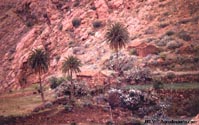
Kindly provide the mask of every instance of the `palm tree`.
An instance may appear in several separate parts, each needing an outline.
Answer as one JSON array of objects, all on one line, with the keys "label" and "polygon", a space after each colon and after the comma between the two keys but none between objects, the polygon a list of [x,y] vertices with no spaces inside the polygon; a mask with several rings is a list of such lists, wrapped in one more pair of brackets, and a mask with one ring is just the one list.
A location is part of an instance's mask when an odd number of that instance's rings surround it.
[{"label": "palm tree", "polygon": [[129,33],[126,27],[122,24],[118,22],[115,23],[109,26],[105,35],[105,38],[111,49],[115,51],[116,53],[117,61],[118,59],[118,51],[123,48],[125,48],[126,44],[129,40]]},{"label": "palm tree", "polygon": [[41,74],[47,72],[48,70],[49,63],[49,59],[47,54],[44,50],[40,49],[34,49],[30,55],[29,56],[28,61],[30,66],[33,70],[35,74],[38,74],[39,78],[40,89],[41,97],[43,102],[45,101],[44,96],[43,89],[41,81]]},{"label": "palm tree", "polygon": [[118,57],[118,51],[123,48],[124,48],[129,39],[129,33],[126,27],[124,27],[124,25],[118,22],[116,23],[115,23],[109,26],[109,28],[108,28],[105,36],[108,43],[111,49],[115,50],[117,54]]},{"label": "palm tree", "polygon": [[[73,78],[72,80],[73,75],[73,71],[75,73],[82,71],[80,70],[81,62],[77,57],[73,56],[69,56],[65,58],[62,64],[62,72],[64,73],[68,73],[70,77],[71,85],[73,84]],[[74,91],[74,85],[72,88],[71,94],[73,97]]]}]

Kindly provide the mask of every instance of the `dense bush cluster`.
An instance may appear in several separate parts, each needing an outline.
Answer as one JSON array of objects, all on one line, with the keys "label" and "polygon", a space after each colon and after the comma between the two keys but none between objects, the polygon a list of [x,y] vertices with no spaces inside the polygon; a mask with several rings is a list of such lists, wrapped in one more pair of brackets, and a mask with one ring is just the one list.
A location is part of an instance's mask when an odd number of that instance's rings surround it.
[{"label": "dense bush cluster", "polygon": [[174,49],[178,48],[182,46],[182,43],[181,43],[177,41],[173,40],[167,43],[167,48],[170,49]]},{"label": "dense bush cluster", "polygon": [[57,78],[59,77],[53,77],[55,76],[49,78],[50,86],[51,89],[54,89],[58,86],[63,82],[67,80],[62,77]]},{"label": "dense bush cluster", "polygon": [[102,26],[102,22],[98,20],[97,20],[92,23],[94,28],[100,28]]},{"label": "dense bush cluster", "polygon": [[130,70],[126,71],[124,76],[125,76],[127,81],[130,82],[134,82],[138,83],[139,82],[143,82],[150,81],[152,79],[152,75],[150,69],[148,68],[134,67]]},{"label": "dense bush cluster", "polygon": [[184,40],[185,41],[190,41],[191,40],[191,36],[185,31],[180,31],[182,32],[179,32],[178,36],[179,38]]},{"label": "dense bush cluster", "polygon": [[129,53],[131,55],[138,55],[137,50],[133,48],[132,48]]},{"label": "dense bush cluster", "polygon": [[56,95],[59,97],[66,95],[71,95],[71,93],[74,89],[74,96],[80,97],[83,96],[87,96],[85,95],[89,94],[89,90],[88,86],[84,83],[83,82],[81,83],[77,83],[77,81],[73,81],[73,84],[72,84],[68,81],[63,82],[59,87],[57,87],[55,91],[56,91]]},{"label": "dense bush cluster", "polygon": [[134,64],[137,60],[137,57],[134,56],[126,57],[126,55],[119,53],[118,52],[119,57],[118,55],[118,59],[116,54],[111,55],[109,59],[108,60],[104,62],[104,67],[102,68],[106,68],[110,70],[115,70],[117,69],[121,71],[126,71],[132,68]]},{"label": "dense bush cluster", "polygon": [[72,21],[72,25],[76,28],[80,26],[81,23],[81,19],[77,18],[74,18]]},{"label": "dense bush cluster", "polygon": [[156,45],[161,47],[166,46],[168,42],[172,41],[174,39],[172,37],[167,35],[164,35],[160,38],[161,39],[156,42]]},{"label": "dense bush cluster", "polygon": [[[121,107],[126,108],[132,111],[137,111],[142,109],[140,108],[143,108],[148,105],[148,106],[152,106],[156,105],[156,103],[155,99],[151,98],[147,93],[142,92],[138,90],[130,89],[131,90],[127,90],[123,91],[125,90],[115,89],[110,89],[108,93],[109,93],[108,101],[111,107],[113,108],[117,107]],[[143,113],[145,112],[140,111]]]},{"label": "dense bush cluster", "polygon": [[176,77],[174,72],[171,71],[167,73],[166,76],[168,79],[172,79]]},{"label": "dense bush cluster", "polygon": [[160,81],[162,80],[156,80],[158,79],[154,80],[153,81],[153,88],[156,90],[163,89],[164,88],[164,84]]},{"label": "dense bush cluster", "polygon": [[121,105],[121,97],[123,93],[123,91],[118,89],[110,89],[108,93],[109,93],[108,99],[109,105],[113,108],[122,106]]},{"label": "dense bush cluster", "polygon": [[144,96],[140,91],[136,90],[129,90],[127,94],[123,94],[121,97],[122,102],[122,106],[132,110],[138,110],[140,103],[144,102]]}]

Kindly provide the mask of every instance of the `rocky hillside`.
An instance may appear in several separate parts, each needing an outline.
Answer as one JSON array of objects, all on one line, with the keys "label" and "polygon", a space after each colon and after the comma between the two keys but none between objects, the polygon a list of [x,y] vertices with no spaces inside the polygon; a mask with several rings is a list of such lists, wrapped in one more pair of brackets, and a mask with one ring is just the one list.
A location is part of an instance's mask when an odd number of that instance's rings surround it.
[{"label": "rocky hillside", "polygon": [[[37,77],[28,69],[27,62],[27,58],[32,49],[40,47],[46,50],[50,55],[50,68],[48,73],[42,77],[46,79],[52,75],[61,75],[61,71],[60,68],[64,57],[73,54],[77,56],[82,60],[83,64],[82,71],[93,70],[101,70],[104,61],[108,59],[113,52],[109,48],[104,39],[104,35],[106,31],[107,26],[116,21],[122,22],[129,30],[131,39],[129,44],[136,42],[144,42],[157,46],[161,51],[148,65],[155,70],[173,70],[180,71],[184,70],[188,71],[197,70],[198,59],[199,25],[199,2],[196,0],[115,0],[44,0],[40,1],[36,0],[0,0],[0,56],[0,89],[5,88],[19,88],[19,84],[25,79],[30,83],[37,82]],[[181,59],[189,59],[185,64],[188,68],[181,64],[179,64],[176,57],[181,57]],[[159,62],[164,62],[168,60],[168,65],[163,67],[157,63]],[[129,50],[125,49],[121,51],[129,56]],[[140,63],[149,56],[145,57],[135,57],[141,60]],[[155,67],[153,61],[157,61],[156,65]],[[171,62],[175,66],[169,66]]]}]

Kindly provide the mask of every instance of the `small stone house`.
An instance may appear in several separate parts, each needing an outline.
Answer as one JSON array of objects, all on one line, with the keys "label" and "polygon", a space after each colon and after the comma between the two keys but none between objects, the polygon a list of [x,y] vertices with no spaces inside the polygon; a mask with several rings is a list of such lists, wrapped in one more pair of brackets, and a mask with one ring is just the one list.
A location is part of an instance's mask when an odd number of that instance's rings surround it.
[{"label": "small stone house", "polygon": [[89,86],[92,87],[99,85],[103,85],[107,83],[106,82],[108,78],[105,74],[100,71],[83,71],[81,72],[76,75],[77,79],[77,80],[84,81],[87,83],[88,83]]},{"label": "small stone house", "polygon": [[134,48],[136,51],[138,55],[138,56],[143,57],[144,57],[150,54],[155,54],[159,52],[159,50],[155,45],[144,43],[146,42],[134,42],[130,44],[127,49],[130,50]]}]

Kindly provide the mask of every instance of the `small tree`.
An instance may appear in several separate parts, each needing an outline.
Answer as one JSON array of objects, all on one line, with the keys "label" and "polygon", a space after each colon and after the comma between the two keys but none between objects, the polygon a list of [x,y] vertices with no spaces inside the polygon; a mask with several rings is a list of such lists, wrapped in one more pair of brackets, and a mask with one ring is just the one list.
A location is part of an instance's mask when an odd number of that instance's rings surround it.
[{"label": "small tree", "polygon": [[118,58],[118,51],[126,46],[126,44],[129,40],[129,33],[126,27],[124,27],[124,25],[118,22],[116,23],[115,23],[109,26],[106,33],[105,38],[111,49],[113,49],[115,51],[117,55],[117,60]]},{"label": "small tree", "polygon": [[[68,73],[70,77],[71,85],[73,84],[73,78],[72,80],[73,74],[74,73],[76,73],[82,71],[80,70],[81,62],[77,57],[73,56],[69,56],[67,57],[66,57],[62,64],[62,72],[64,73]],[[73,87],[71,93],[73,97],[74,91],[74,87]]]},{"label": "small tree", "polygon": [[38,74],[39,78],[40,89],[41,97],[43,102],[45,101],[44,96],[42,84],[41,82],[42,82],[41,78],[41,74],[46,72],[48,71],[49,61],[47,53],[44,50],[40,49],[36,49],[34,50],[33,50],[31,54],[30,53],[28,61],[30,66],[33,70],[35,74]]},{"label": "small tree", "polygon": [[106,34],[105,36],[107,41],[110,46],[110,48],[116,51],[118,57],[118,51],[123,48],[124,48],[129,39],[129,33],[126,27],[124,27],[124,25],[120,23],[116,22],[118,23],[115,23],[111,25],[110,26],[107,30]]}]

